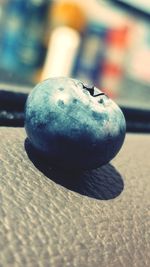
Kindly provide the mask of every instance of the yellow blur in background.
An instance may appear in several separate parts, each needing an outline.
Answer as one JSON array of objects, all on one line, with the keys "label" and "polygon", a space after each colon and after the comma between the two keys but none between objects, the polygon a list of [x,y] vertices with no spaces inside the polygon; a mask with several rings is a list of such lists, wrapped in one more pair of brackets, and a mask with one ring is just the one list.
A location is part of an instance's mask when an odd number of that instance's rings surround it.
[{"label": "yellow blur in background", "polygon": [[126,8],[124,6],[118,7],[114,1],[91,0],[85,1],[74,0],[58,1],[36,0],[0,0],[0,82],[7,83],[35,85],[34,84],[49,77],[58,76],[70,76],[94,85],[103,90],[121,105],[131,107],[150,108],[150,37],[149,20],[144,12],[140,14]]}]

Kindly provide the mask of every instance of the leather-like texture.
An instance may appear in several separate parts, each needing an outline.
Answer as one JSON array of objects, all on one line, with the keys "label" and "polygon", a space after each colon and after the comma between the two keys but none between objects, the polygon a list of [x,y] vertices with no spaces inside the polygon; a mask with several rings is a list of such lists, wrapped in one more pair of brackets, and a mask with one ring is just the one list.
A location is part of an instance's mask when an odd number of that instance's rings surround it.
[{"label": "leather-like texture", "polygon": [[67,173],[61,170],[55,170],[49,166],[39,157],[31,146],[26,136],[24,129],[18,128],[8,128],[2,127],[0,130],[0,138],[1,142],[0,147],[0,266],[41,266],[60,267],[64,266],[75,267],[139,267],[150,266],[150,135],[127,134],[124,145],[119,153],[111,163],[96,170],[93,170],[82,173],[74,172]]}]

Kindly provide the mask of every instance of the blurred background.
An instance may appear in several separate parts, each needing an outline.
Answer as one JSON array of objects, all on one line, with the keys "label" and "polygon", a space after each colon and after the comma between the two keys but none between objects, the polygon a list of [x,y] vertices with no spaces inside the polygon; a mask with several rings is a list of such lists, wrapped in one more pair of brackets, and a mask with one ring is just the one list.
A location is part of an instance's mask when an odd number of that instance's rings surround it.
[{"label": "blurred background", "polygon": [[[37,83],[49,77],[58,76],[70,76],[95,85],[116,101],[125,111],[126,118],[131,120],[128,123],[128,129],[144,127],[145,131],[150,131],[150,52],[150,2],[146,0],[137,1],[133,0],[90,0],[86,1],[76,0],[59,0],[55,1],[45,0],[0,0],[0,82],[1,90],[0,92],[1,118],[7,117],[18,116],[11,113],[4,111],[4,102],[6,101],[8,105],[16,107],[16,111],[21,110],[24,103],[23,93],[28,93],[33,87]],[[21,93],[17,97],[17,102],[13,99],[12,91]],[[4,95],[2,91],[11,91],[8,96]]]}]

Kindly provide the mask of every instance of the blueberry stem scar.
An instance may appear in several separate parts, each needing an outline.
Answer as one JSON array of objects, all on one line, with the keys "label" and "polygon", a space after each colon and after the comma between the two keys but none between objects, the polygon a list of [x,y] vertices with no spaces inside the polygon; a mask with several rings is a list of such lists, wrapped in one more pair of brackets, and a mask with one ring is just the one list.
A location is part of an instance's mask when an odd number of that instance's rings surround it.
[{"label": "blueberry stem scar", "polygon": [[95,97],[102,95],[106,95],[104,93],[100,93],[96,95],[94,95],[94,86],[90,86],[82,84],[84,89],[87,89],[85,90],[89,91],[90,95],[94,97]]},{"label": "blueberry stem scar", "polygon": [[82,84],[84,89],[87,89],[85,90],[89,91],[90,95],[94,96],[94,86],[90,86]]}]

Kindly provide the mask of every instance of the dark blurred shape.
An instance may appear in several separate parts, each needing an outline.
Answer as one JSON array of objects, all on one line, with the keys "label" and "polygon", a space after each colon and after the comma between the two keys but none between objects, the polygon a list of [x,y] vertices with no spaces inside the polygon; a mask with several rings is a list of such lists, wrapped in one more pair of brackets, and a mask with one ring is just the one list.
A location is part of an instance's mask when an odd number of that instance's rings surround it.
[{"label": "dark blurred shape", "polygon": [[[140,16],[141,18],[141,16],[145,19],[150,19],[150,12],[149,10],[143,2],[142,0],[140,2],[139,0],[133,3],[132,0],[128,1],[124,0],[107,0],[111,3],[116,4],[116,6],[121,8],[122,9],[123,9],[128,12],[129,12],[133,15],[138,16],[136,17]],[[148,0],[147,1],[148,3]]]},{"label": "dark blurred shape", "polygon": [[23,93],[19,93],[8,91],[7,92],[4,90],[0,90],[0,109],[3,110],[1,109],[6,109],[8,111],[13,111],[20,112],[18,111],[22,112],[23,111],[27,96],[27,94]]},{"label": "dark blurred shape", "polygon": [[99,83],[100,75],[103,63],[105,51],[105,45],[106,47],[105,38],[107,33],[107,29],[104,25],[100,25],[97,23],[90,23],[87,27],[83,36],[81,45],[75,65],[74,70],[74,76],[81,80],[86,82],[87,83],[92,83],[96,85],[97,86],[99,86]]},{"label": "dark blurred shape", "polygon": [[0,110],[0,126],[21,127],[25,126],[24,125],[24,112],[19,112],[9,111],[9,112],[5,110]]},{"label": "dark blurred shape", "polygon": [[0,90],[0,126],[6,126],[23,127],[24,125],[24,108],[27,97],[27,93],[20,93],[9,91],[4,90]]},{"label": "dark blurred shape", "polygon": [[125,116],[127,124],[127,132],[148,133],[150,133],[150,110],[139,109],[129,108],[121,107],[122,110]]}]

